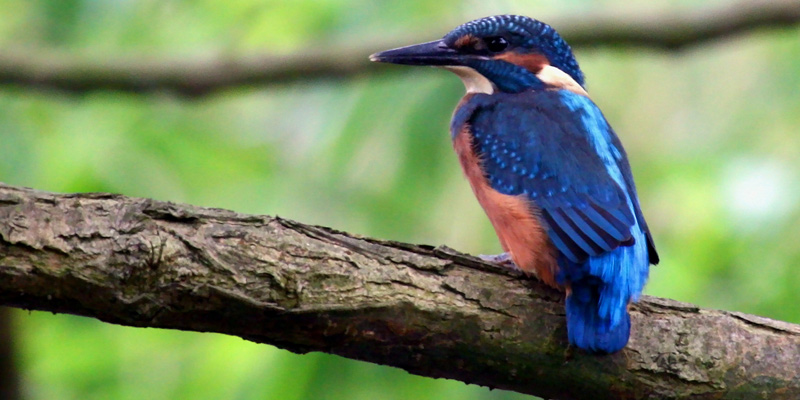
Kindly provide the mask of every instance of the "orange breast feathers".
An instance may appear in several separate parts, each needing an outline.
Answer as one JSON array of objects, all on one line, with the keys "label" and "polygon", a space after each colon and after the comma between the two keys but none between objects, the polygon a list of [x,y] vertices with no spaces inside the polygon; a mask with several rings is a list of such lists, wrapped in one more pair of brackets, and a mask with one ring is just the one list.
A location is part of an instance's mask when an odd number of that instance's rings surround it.
[{"label": "orange breast feathers", "polygon": [[555,275],[558,269],[555,249],[546,234],[536,215],[536,209],[524,195],[517,196],[502,194],[491,187],[481,167],[481,161],[472,149],[472,136],[469,130],[469,126],[465,125],[454,139],[454,147],[465,175],[469,182],[478,201],[486,213],[496,232],[502,247],[520,269],[527,273],[533,273],[550,286],[558,287],[555,281]]}]

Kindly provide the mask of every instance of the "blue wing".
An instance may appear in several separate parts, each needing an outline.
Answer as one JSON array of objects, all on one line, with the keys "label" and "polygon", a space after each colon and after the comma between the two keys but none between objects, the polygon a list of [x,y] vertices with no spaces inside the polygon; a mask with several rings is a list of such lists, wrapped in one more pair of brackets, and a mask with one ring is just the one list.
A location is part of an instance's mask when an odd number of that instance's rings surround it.
[{"label": "blue wing", "polygon": [[590,257],[606,253],[620,246],[631,246],[635,241],[630,228],[637,226],[645,233],[650,262],[656,263],[658,259],[639,207],[629,165],[624,150],[600,111],[590,99],[565,90],[528,92],[520,94],[475,95],[465,108],[456,114],[453,124],[470,123],[474,150],[482,160],[484,170],[492,187],[505,195],[527,195],[540,210],[542,220],[555,247],[569,260],[575,263],[583,263]]}]

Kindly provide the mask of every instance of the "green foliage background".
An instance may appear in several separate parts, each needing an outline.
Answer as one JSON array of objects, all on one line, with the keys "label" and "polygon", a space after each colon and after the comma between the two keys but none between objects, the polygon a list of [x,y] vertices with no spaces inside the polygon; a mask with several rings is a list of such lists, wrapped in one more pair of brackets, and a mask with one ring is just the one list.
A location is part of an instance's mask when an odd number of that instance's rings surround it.
[{"label": "green foliage background", "polygon": [[[290,218],[382,238],[449,246],[472,253],[498,253],[498,242],[458,169],[447,135],[449,116],[464,87],[449,73],[428,69],[404,69],[375,65],[379,73],[342,80],[318,80],[232,90],[192,100],[165,93],[142,95],[113,92],[70,94],[0,86],[0,181],[56,192],[105,191]],[[740,311],[800,323],[798,261],[800,170],[800,28],[754,33],[706,44],[673,54],[634,48],[578,49],[577,55],[588,78],[588,88],[626,145],[637,179],[641,200],[664,262],[653,270],[647,293],[716,308]],[[90,319],[19,311],[14,320],[24,392],[30,399],[514,399],[526,396],[448,381],[416,377],[399,370],[320,354],[301,355],[220,335],[116,327]],[[466,20],[495,13],[519,13],[541,18],[613,7],[673,9],[697,2],[554,1],[364,0],[174,0],[0,0],[0,48],[50,49],[101,61],[122,54],[193,57],[206,54],[289,53],[323,45],[358,45],[375,37],[396,37],[400,46],[408,32],[429,31],[437,35]]]}]

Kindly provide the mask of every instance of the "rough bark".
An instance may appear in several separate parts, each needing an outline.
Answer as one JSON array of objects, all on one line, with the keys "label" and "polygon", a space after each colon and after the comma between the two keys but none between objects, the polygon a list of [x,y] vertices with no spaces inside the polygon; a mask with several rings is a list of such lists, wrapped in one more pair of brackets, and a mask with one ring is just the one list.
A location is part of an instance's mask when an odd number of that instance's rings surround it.
[{"label": "rough bark", "polygon": [[[445,32],[436,27],[436,31],[410,33],[408,38],[378,41],[367,39],[355,45],[309,48],[294,54],[282,55],[264,54],[200,57],[183,55],[176,58],[154,58],[148,55],[134,55],[107,57],[92,57],[38,50],[6,48],[0,54],[0,83],[77,92],[100,90],[115,90],[137,92],[169,91],[189,96],[199,96],[223,89],[251,85],[260,85],[321,78],[340,78],[365,73],[375,73],[386,69],[369,65],[367,56],[376,51],[413,43],[426,41],[442,36]],[[675,50],[761,28],[794,25],[800,21],[800,2],[796,0],[744,0],[702,8],[693,7],[682,10],[654,10],[648,13],[631,13],[616,9],[598,13],[576,15],[572,13],[548,18],[547,22],[556,27],[573,47],[594,46],[641,46],[669,50]]]},{"label": "rough bark", "polygon": [[443,247],[436,248],[367,238],[274,217],[250,215],[109,194],[54,194],[0,184],[0,305],[83,315],[122,325],[225,333],[299,352],[320,351],[402,368],[420,376],[440,377],[558,399],[800,399],[800,326],[733,312],[709,310],[669,300],[647,297],[632,308],[633,332],[628,348],[614,355],[598,356],[567,349],[562,295],[537,282]]}]

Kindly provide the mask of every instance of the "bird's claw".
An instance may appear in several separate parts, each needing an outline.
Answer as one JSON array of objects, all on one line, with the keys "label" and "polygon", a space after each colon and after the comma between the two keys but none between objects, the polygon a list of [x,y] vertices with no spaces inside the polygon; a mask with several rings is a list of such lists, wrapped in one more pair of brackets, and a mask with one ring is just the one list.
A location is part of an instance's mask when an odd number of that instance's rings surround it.
[{"label": "bird's claw", "polygon": [[520,270],[518,266],[514,263],[510,256],[508,252],[494,255],[478,255],[478,257],[487,262],[492,263],[514,272],[519,272]]}]

